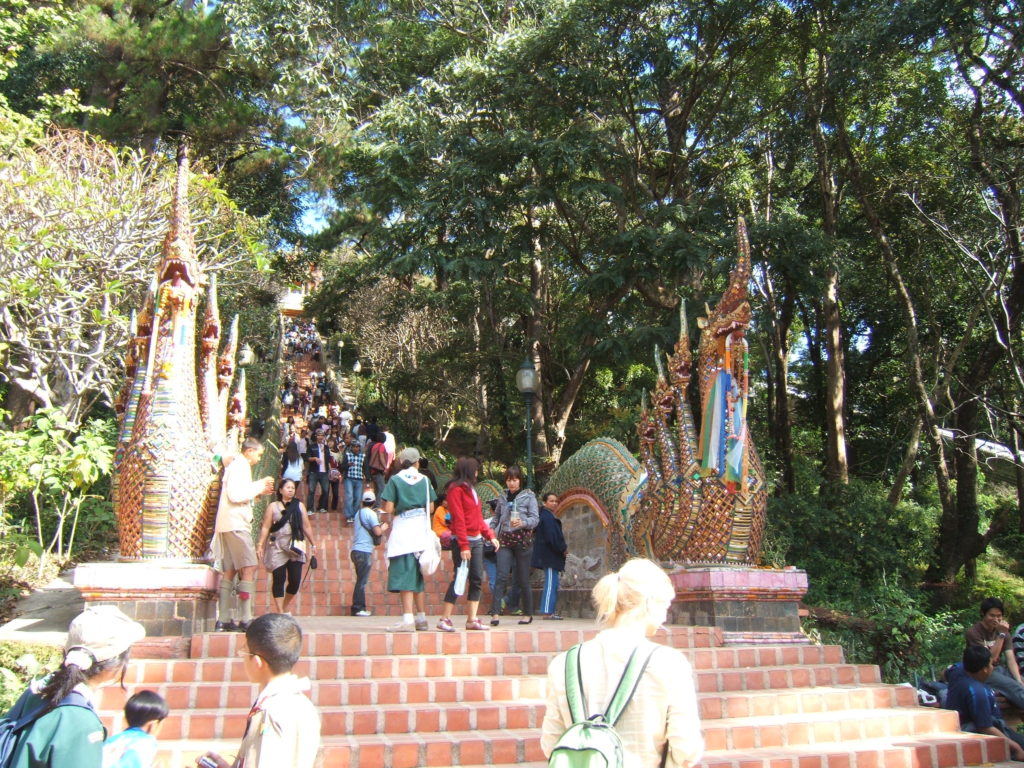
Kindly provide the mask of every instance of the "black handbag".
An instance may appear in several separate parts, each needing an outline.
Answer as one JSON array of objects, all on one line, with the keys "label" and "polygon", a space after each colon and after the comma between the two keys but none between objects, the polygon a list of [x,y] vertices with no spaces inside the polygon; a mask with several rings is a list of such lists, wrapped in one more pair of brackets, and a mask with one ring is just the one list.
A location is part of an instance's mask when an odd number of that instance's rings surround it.
[{"label": "black handbag", "polygon": [[374,546],[379,546],[382,541],[382,534],[375,534],[372,529],[366,525],[361,509],[358,515],[360,524],[370,535]]},{"label": "black handbag", "polygon": [[318,560],[316,554],[310,556],[309,563],[309,570],[316,570],[318,567]]}]

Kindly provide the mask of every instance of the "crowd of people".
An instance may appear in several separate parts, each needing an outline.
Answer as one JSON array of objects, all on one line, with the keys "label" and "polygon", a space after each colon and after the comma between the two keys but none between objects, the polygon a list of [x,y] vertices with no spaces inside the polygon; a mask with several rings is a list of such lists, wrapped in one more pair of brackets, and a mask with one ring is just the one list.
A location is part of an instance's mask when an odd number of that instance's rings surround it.
[{"label": "crowd of people", "polygon": [[[170,711],[164,698],[154,691],[142,690],[129,697],[123,710],[127,729],[109,737],[95,709],[100,689],[119,682],[122,689],[132,647],[146,635],[144,627],[113,606],[103,605],[89,607],[70,623],[62,664],[56,671],[29,686],[0,722],[0,739],[8,767],[17,768],[146,768],[156,765],[160,728]],[[259,688],[246,722],[243,739],[231,761],[211,750],[195,761],[200,768],[269,768],[274,767],[313,768],[320,748],[320,716],[307,694],[311,687],[309,679],[296,676],[292,671],[300,656],[303,632],[293,617],[274,612],[255,619],[246,630],[240,652],[247,678]]]},{"label": "crowd of people", "polygon": [[293,321],[285,330],[283,339],[284,343],[283,355],[286,361],[293,360],[308,355],[315,361],[319,361],[321,352],[321,341],[314,322],[310,321]]},{"label": "crowd of people", "polygon": [[[703,747],[692,669],[682,652],[648,640],[665,622],[675,592],[664,570],[648,560],[634,560],[597,583],[592,594],[601,630],[595,638],[553,658],[548,671],[546,710],[541,731],[541,745],[546,755],[575,746],[564,743],[572,728],[580,726],[566,682],[587,686],[586,698],[594,712],[610,706],[617,679],[631,657],[641,652],[647,658],[634,690],[615,723],[627,764],[643,768],[670,766],[689,768],[699,760]],[[7,746],[8,765],[18,768],[151,768],[158,763],[158,740],[162,724],[171,712],[165,699],[155,692],[143,689],[129,697],[123,712],[127,729],[109,736],[95,709],[100,688],[120,682],[122,689],[132,647],[145,636],[145,629],[114,606],[91,606],[71,622],[60,668],[27,688],[0,722],[0,744]],[[258,687],[236,751],[230,760],[216,751],[208,750],[194,761],[199,768],[314,768],[321,743],[321,718],[309,695],[312,683],[292,672],[301,654],[302,631],[295,618],[283,613],[269,613],[252,620],[237,651],[248,679]],[[464,527],[457,521],[456,541],[468,546],[459,556],[471,562],[486,531],[471,489],[477,468],[468,460],[458,468],[454,507],[467,514]],[[394,514],[408,510],[405,499],[417,500],[423,475],[396,480],[409,487],[395,489]],[[417,578],[410,567],[400,568],[395,577],[407,588]],[[566,674],[568,653],[578,662],[579,679]],[[481,571],[478,563],[473,581],[478,601]]]},{"label": "crowd of people", "polygon": [[[367,585],[375,548],[386,540],[387,590],[400,595],[401,616],[390,632],[415,632],[431,629],[425,613],[425,577],[436,569],[442,551],[449,551],[454,567],[436,630],[455,632],[453,617],[459,597],[466,598],[466,631],[485,631],[499,624],[502,613],[517,613],[520,626],[534,622],[531,568],[545,574],[539,615],[555,621],[559,574],[564,569],[567,546],[557,514],[559,497],[547,492],[539,504],[518,466],[510,465],[504,473],[505,493],[483,505],[476,490],[480,466],[471,456],[458,458],[450,481],[440,488],[427,460],[412,446],[398,452],[394,434],[371,418],[361,418],[331,396],[321,378],[313,377],[307,388],[290,379],[281,393],[284,417],[282,462],[276,476],[251,477],[265,450],[259,438],[246,437],[237,455],[223,457],[224,470],[211,550],[220,578],[216,630],[245,633],[240,654],[248,677],[259,689],[233,760],[210,750],[195,761],[202,768],[313,768],[320,744],[320,718],[308,695],[310,682],[291,673],[300,653],[303,631],[289,612],[319,543],[309,516],[339,511],[352,529],[349,554],[356,577],[351,603],[352,616],[371,617]],[[154,764],[160,727],[169,714],[167,702],[153,691],[138,691],[126,701],[124,731],[109,738],[94,709],[97,689],[123,679],[131,647],[146,634],[142,626],[112,606],[91,607],[71,623],[63,663],[59,670],[28,689],[0,724],[11,727],[12,765],[25,768],[73,765],[83,768],[143,768]],[[622,734],[623,746],[642,760],[635,765],[693,765],[702,747],[692,675],[684,655],[665,647],[652,660]],[[613,668],[630,646],[651,646],[646,638],[663,624],[673,592],[665,572],[649,561],[635,561],[598,583],[593,595],[604,630],[581,647],[590,685]],[[557,735],[573,724],[558,684],[565,654],[552,661],[542,743],[546,752],[559,749]],[[289,358],[318,355],[319,343],[312,325],[298,323],[287,331],[286,348]],[[259,566],[270,573],[274,612],[254,618],[252,601]],[[252,535],[254,499],[272,494],[256,539]],[[485,577],[492,593],[489,622],[479,614]],[[588,696],[596,707],[609,692],[598,683]],[[680,685],[665,686],[667,676],[683,676]]]}]

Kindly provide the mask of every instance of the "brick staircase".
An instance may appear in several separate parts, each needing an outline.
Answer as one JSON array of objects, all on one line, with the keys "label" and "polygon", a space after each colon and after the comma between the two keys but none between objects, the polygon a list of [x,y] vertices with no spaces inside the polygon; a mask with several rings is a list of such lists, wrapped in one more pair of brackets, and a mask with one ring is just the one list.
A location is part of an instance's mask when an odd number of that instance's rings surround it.
[{"label": "brick staircase", "polygon": [[[367,595],[375,616],[361,619],[347,616],[353,576],[347,549],[352,532],[335,514],[320,514],[313,521],[323,545],[321,569],[303,586],[295,611],[305,631],[303,658],[297,671],[313,680],[311,694],[321,713],[323,729],[323,767],[543,765],[538,735],[544,712],[545,671],[552,655],[595,633],[591,621],[542,622],[520,628],[511,617],[490,632],[390,634],[383,630],[398,612],[396,599],[383,591],[385,573],[382,548],[378,549]],[[709,628],[672,626],[657,639],[686,651],[694,666],[707,748],[703,763],[708,768],[943,768],[999,762],[1007,758],[1002,740],[958,732],[956,713],[918,707],[912,688],[881,684],[877,667],[844,663],[841,648],[834,646],[723,646],[719,631]],[[126,681],[130,692],[146,686],[167,697],[173,711],[160,735],[166,767],[192,766],[195,757],[210,747],[230,756],[239,742],[256,689],[246,681],[236,634],[209,634],[193,637],[190,660],[135,660]],[[117,687],[103,688],[101,712],[108,729],[121,730],[120,711],[125,696]],[[433,627],[451,569],[450,561],[428,581],[428,609]],[[259,586],[258,606],[269,606],[265,585]]]},{"label": "brick staircase", "polygon": [[[595,634],[591,620],[541,621],[522,628],[510,617],[489,632],[390,634],[383,630],[400,613],[397,596],[385,592],[386,562],[378,547],[367,592],[373,618],[349,617],[353,572],[348,556],[352,530],[337,512],[314,515],[321,567],[306,581],[292,609],[305,630],[303,657],[296,671],[312,679],[311,696],[322,716],[322,767],[410,768],[416,766],[544,765],[538,737],[544,713],[545,671],[553,654]],[[686,651],[694,667],[707,750],[702,763],[709,768],[934,768],[997,763],[1008,759],[1003,739],[960,733],[955,713],[918,707],[913,688],[882,684],[877,667],[844,663],[842,649],[835,646],[724,646],[720,631],[711,628],[671,626],[656,639]],[[172,711],[160,735],[164,768],[185,768],[209,748],[233,756],[257,689],[246,681],[242,660],[236,655],[241,637],[234,634],[205,634],[192,638],[190,659],[135,660],[126,679],[129,694],[145,686],[166,696]],[[452,569],[446,554],[441,571],[427,580],[427,611],[433,628]],[[125,696],[116,686],[102,689],[101,714],[111,732],[122,730],[121,713]],[[256,612],[270,610],[268,577],[258,584]],[[295,369],[303,385],[315,364],[296,360]],[[464,607],[459,603],[455,624],[460,627]],[[488,609],[490,597],[486,591],[480,607]]]}]

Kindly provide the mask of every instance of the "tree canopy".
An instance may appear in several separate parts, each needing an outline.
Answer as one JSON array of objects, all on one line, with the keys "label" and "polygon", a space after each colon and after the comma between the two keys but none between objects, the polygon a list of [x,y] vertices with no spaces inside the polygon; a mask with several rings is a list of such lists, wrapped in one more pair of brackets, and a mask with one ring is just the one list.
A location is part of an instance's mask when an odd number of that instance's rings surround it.
[{"label": "tree canopy", "polygon": [[[1019,449],[1024,372],[1020,365],[1024,277],[1020,189],[1024,171],[1021,3],[724,0],[716,3],[613,0],[389,2],[75,0],[39,8],[22,0],[1,0],[8,17],[0,26],[0,119],[70,124],[128,152],[164,152],[184,135],[193,143],[224,205],[259,225],[279,282],[295,279],[315,263],[326,277],[309,305],[324,333],[340,337],[372,374],[372,395],[410,438],[432,439],[440,452],[470,450],[511,462],[523,448],[523,411],[512,377],[525,356],[541,374],[532,415],[542,460],[555,464],[589,438],[608,433],[635,446],[633,428],[643,392],[653,385],[655,350],[675,343],[685,300],[691,338],[705,303],[716,301],[733,260],[732,221],[747,218],[755,257],[754,320],[749,335],[757,374],[752,418],[778,496],[811,497],[833,511],[855,498],[930,509],[935,526],[912,569],[933,583],[953,582],[1022,511],[1024,479],[1018,460],[995,472],[979,459],[978,440]],[[1010,495],[990,493],[998,481],[1017,486]]]}]

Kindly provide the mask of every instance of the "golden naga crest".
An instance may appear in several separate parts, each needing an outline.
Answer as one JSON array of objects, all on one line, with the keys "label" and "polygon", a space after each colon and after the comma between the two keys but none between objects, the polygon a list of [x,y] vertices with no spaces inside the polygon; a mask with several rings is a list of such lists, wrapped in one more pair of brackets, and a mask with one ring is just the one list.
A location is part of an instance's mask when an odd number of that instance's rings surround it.
[{"label": "golden naga crest", "polygon": [[656,351],[659,378],[649,407],[645,406],[638,422],[641,458],[646,476],[627,534],[631,548],[660,560],[687,563],[755,564],[762,543],[767,502],[765,474],[747,428],[749,389],[749,356],[745,333],[751,314],[747,291],[751,275],[751,258],[745,223],[741,217],[737,222],[738,262],[730,274],[728,286],[716,306],[697,322],[701,330],[697,354],[697,375],[701,407],[701,427],[696,429],[688,395],[692,379],[692,360],[684,305],[681,309],[679,338],[665,368]]}]

